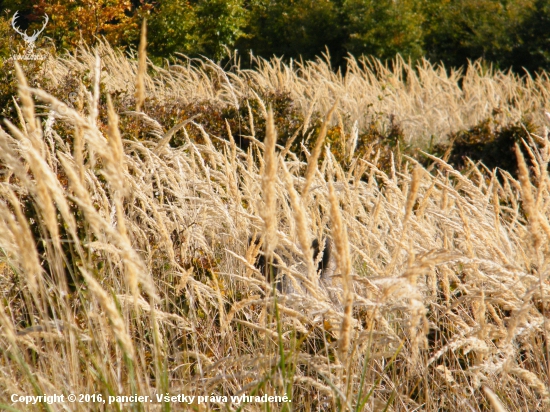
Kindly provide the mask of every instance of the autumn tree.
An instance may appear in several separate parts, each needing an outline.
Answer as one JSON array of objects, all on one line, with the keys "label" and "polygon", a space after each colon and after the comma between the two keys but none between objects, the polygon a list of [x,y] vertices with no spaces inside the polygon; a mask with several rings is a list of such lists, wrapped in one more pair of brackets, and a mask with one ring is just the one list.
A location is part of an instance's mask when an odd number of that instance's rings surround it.
[{"label": "autumn tree", "polygon": [[54,2],[42,0],[33,3],[31,11],[27,18],[31,22],[41,20],[46,12],[50,18],[44,34],[53,39],[59,49],[73,49],[80,41],[92,45],[102,36],[114,46],[133,44],[138,38],[141,19],[146,16],[153,6],[143,1],[135,2],[128,0],[115,1],[111,0],[67,0]]}]

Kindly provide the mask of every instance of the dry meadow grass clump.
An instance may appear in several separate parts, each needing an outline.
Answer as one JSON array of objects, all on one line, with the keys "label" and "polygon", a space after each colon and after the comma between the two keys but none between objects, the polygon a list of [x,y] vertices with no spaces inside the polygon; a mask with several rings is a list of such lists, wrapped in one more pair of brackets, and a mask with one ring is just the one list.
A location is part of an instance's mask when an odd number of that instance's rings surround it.
[{"label": "dry meadow grass clump", "polygon": [[[549,408],[548,318],[550,219],[549,139],[541,117],[535,119],[543,132],[530,134],[517,148],[518,179],[503,171],[500,177],[473,164],[464,175],[442,160],[427,154],[432,163],[427,168],[396,150],[387,171],[379,168],[374,150],[354,157],[351,143],[344,168],[325,144],[332,116],[349,138],[364,125],[367,101],[377,110],[397,116],[409,138],[450,132],[483,120],[492,100],[510,120],[544,101],[546,78],[521,80],[509,74],[485,74],[475,65],[465,75],[461,89],[453,83],[456,78],[426,64],[415,74],[401,61],[402,76],[375,65],[377,74],[352,62],[349,77],[331,73],[323,62],[307,63],[293,70],[279,62],[261,62],[258,72],[224,71],[209,61],[140,73],[143,100],[135,101],[137,65],[102,44],[95,50],[81,50],[79,56],[60,59],[52,66],[53,82],[65,78],[69,70],[86,74],[90,84],[78,83],[78,99],[69,105],[42,89],[29,87],[22,70],[18,69],[19,98],[16,102],[17,123],[6,122],[0,131],[0,271],[0,407],[15,410],[107,410],[102,404],[90,403],[24,405],[12,403],[10,395],[74,394],[129,395],[182,394],[209,397],[201,404],[170,404],[173,410],[342,410],[346,411],[479,410],[545,410]],[[287,90],[304,110],[302,129],[307,130],[314,109],[326,116],[310,152],[304,144],[301,155],[277,144],[277,118],[258,94],[267,140],[252,139],[247,151],[237,145],[230,125],[224,140],[202,129],[200,141],[191,138],[191,130],[201,130],[201,119],[180,118],[167,125],[148,115],[148,99],[214,100],[237,105],[243,96],[256,93],[251,83],[268,90]],[[258,248],[247,239],[263,236],[266,254],[276,256],[279,268],[296,286],[291,294],[278,293],[253,265]],[[337,265],[327,280],[319,282],[311,259],[310,240],[331,237]],[[231,395],[287,395],[292,403],[237,403]],[[153,403],[110,405],[109,410],[169,410],[155,399]],[[131,111],[150,138],[144,140],[121,120]],[[375,88],[387,91],[380,99],[371,100]],[[176,135],[180,142],[176,148],[169,144]]]}]

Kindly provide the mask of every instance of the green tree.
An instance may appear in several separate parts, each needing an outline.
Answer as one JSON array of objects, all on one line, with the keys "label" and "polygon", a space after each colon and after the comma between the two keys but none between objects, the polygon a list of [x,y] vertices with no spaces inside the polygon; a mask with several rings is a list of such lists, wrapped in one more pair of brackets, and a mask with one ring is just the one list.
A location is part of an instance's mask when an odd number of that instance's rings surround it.
[{"label": "green tree", "polygon": [[422,25],[424,17],[420,9],[418,0],[344,0],[343,9],[347,22],[348,39],[346,43],[347,48],[353,55],[372,55],[383,60],[393,58],[398,53],[407,58],[417,59],[423,56],[423,36]]},{"label": "green tree", "polygon": [[218,59],[221,58],[224,52],[224,46],[233,47],[236,41],[243,33],[242,29],[246,22],[247,12],[243,5],[243,0],[202,0],[197,3],[195,15],[196,24],[194,27],[194,48],[199,52],[208,56],[212,56]]},{"label": "green tree", "polygon": [[467,64],[468,59],[473,60],[481,58],[494,63],[499,68],[505,68],[515,65],[511,58],[512,51],[520,44],[519,29],[532,11],[533,0],[437,0],[424,3],[424,12],[426,19],[424,24],[425,38],[425,47],[429,58],[433,61],[441,61],[448,66],[461,66]]},{"label": "green tree", "polygon": [[181,52],[185,53],[189,51],[188,43],[192,27],[194,23],[194,11],[189,1],[180,1],[168,0],[155,8],[148,23],[148,54],[158,57],[167,57],[176,52]]},{"label": "green tree", "polygon": [[533,5],[531,13],[524,19],[521,25],[518,29],[517,41],[514,45],[508,63],[515,71],[520,72],[524,68],[532,72],[539,70],[550,70],[550,3],[546,0],[536,0]]},{"label": "green tree", "polygon": [[342,23],[341,1],[323,0],[282,0],[278,1],[264,0],[255,0],[248,3],[251,17],[245,29],[247,35],[242,37],[237,44],[240,50],[247,52],[251,50],[254,54],[267,58],[275,55],[290,58],[297,58],[312,59],[324,52],[328,48],[333,58],[333,62],[340,63],[346,50],[342,47],[345,37],[345,30]]},{"label": "green tree", "polygon": [[151,18],[149,34],[150,53],[158,57],[166,57],[176,52],[192,55],[203,55],[217,59],[221,58],[224,53],[224,47],[233,47],[237,39],[243,34],[242,28],[246,23],[247,11],[244,6],[243,0],[202,0],[194,1],[168,0],[162,2],[156,9]]}]

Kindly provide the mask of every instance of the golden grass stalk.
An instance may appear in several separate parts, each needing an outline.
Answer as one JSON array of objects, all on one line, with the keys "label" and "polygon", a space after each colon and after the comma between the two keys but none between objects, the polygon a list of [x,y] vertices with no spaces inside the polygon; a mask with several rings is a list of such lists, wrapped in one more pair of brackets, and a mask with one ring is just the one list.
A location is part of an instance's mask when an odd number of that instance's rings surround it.
[{"label": "golden grass stalk", "polygon": [[83,133],[80,127],[76,126],[74,136],[74,143],[73,156],[78,172],[81,182],[84,182],[85,169],[84,162],[84,146]]},{"label": "golden grass stalk", "polygon": [[146,19],[143,19],[142,24],[141,30],[140,41],[138,51],[138,65],[136,81],[136,112],[140,112],[142,107],[145,100],[145,78],[147,66],[146,47]]},{"label": "golden grass stalk", "polygon": [[[254,139],[256,136],[255,128],[254,123],[254,117],[249,103],[248,100],[246,101],[248,112],[249,118],[249,122],[251,134]],[[226,123],[229,130],[229,125],[226,119]]]},{"label": "golden grass stalk", "polygon": [[358,121],[357,120],[353,123],[352,130],[350,136],[350,138],[346,146],[346,151],[348,158],[348,162],[352,162],[351,161],[354,155],[359,135]]},{"label": "golden grass stalk", "polygon": [[276,192],[276,188],[277,160],[275,150],[277,136],[274,123],[272,109],[270,108],[267,115],[266,133],[264,155],[264,160],[265,166],[262,178],[262,195],[264,202],[264,206],[261,214],[264,224],[265,242],[264,242],[266,257],[271,260],[272,254],[277,245],[277,216],[276,203],[277,199]]},{"label": "golden grass stalk", "polygon": [[174,126],[167,132],[163,135],[161,140],[159,141],[155,150],[155,154],[159,155],[164,147],[168,144],[175,133],[201,115],[199,114],[193,116],[186,120],[181,122]]},{"label": "golden grass stalk", "polygon": [[305,184],[302,190],[302,197],[306,198],[310,187],[317,169],[317,163],[322,150],[329,125],[332,119],[332,116],[338,104],[338,98],[326,115],[317,139],[313,150],[308,160],[307,168],[305,174]]},{"label": "golden grass stalk", "polygon": [[[60,162],[63,166],[69,180],[71,188],[75,194],[74,200],[82,210],[85,216],[87,221],[97,237],[101,239],[107,238],[120,248],[126,267],[127,273],[126,275],[127,283],[133,295],[137,297],[138,291],[138,284],[141,283],[147,293],[151,298],[156,299],[155,289],[148,275],[146,275],[142,262],[135,251],[132,247],[127,235],[125,227],[119,227],[117,231],[96,211],[89,193],[78,178],[78,174],[71,163],[66,157],[60,156]],[[115,209],[120,220],[124,220],[124,213],[119,199],[117,200],[115,195]]]},{"label": "golden grass stalk", "polygon": [[491,389],[486,386],[483,386],[483,390],[489,401],[492,407],[495,412],[506,412],[505,408],[500,401],[498,397]]},{"label": "golden grass stalk", "polygon": [[[405,204],[405,214],[403,220],[403,228],[400,237],[400,242],[402,242],[408,229],[408,226],[412,211],[415,204],[419,189],[423,170],[420,166],[416,166],[413,171],[411,178],[411,181]],[[394,270],[400,250],[400,248],[395,248],[391,260],[386,269],[386,275],[390,275]],[[416,283],[416,275],[410,275],[410,281],[414,286]]]},{"label": "golden grass stalk", "polygon": [[4,307],[4,303],[0,303],[0,326],[2,326],[3,334],[13,346],[13,349],[17,348],[16,341],[16,334],[15,329],[12,322],[10,318],[6,315]]},{"label": "golden grass stalk", "polygon": [[530,224],[530,229],[535,249],[537,251],[542,241],[539,229],[539,213],[535,205],[535,200],[532,191],[532,186],[529,177],[529,171],[522,152],[517,143],[515,146],[515,151],[518,164],[518,173],[521,186],[523,204],[525,212]]},{"label": "golden grass stalk", "polygon": [[113,185],[113,189],[121,194],[127,191],[124,180],[125,162],[124,150],[118,124],[119,120],[112,103],[111,97],[108,94],[107,99],[108,129],[108,141],[110,152],[109,167],[110,171],[109,176],[110,183]]},{"label": "golden grass stalk", "polygon": [[413,171],[411,182],[408,193],[405,206],[404,227],[408,222],[410,217],[418,195],[418,191],[420,186],[422,173],[423,173],[423,169],[419,166],[416,166]]},{"label": "golden grass stalk", "polygon": [[550,392],[544,382],[534,373],[523,368],[516,367],[510,369],[510,373],[518,377],[522,380],[541,397],[546,405],[550,404]]},{"label": "golden grass stalk", "polygon": [[339,351],[340,355],[343,360],[347,359],[351,336],[353,300],[353,289],[351,273],[351,259],[349,251],[349,244],[347,232],[341,215],[337,197],[332,182],[329,182],[329,191],[328,198],[330,205],[330,214],[332,226],[331,232],[336,250],[336,260],[338,269],[341,273],[344,296],[344,316],[340,326]]},{"label": "golden grass stalk", "polygon": [[126,329],[125,323],[115,304],[109,295],[94,278],[91,274],[89,274],[83,267],[79,267],[80,271],[85,279],[90,291],[93,295],[106,314],[108,319],[110,320],[113,332],[121,348],[129,359],[133,360],[135,355],[132,340]]},{"label": "golden grass stalk", "polygon": [[[120,134],[118,126],[118,117],[114,109],[110,96],[107,97],[108,115],[108,126],[110,155],[106,160],[107,164],[106,167],[109,172],[107,176],[112,186],[113,192],[113,197],[117,218],[117,228],[120,236],[129,243],[128,235],[126,226],[124,209],[122,204],[123,194],[128,189],[125,187],[124,170],[124,153]],[[134,299],[137,299],[139,293],[138,284],[138,276],[136,268],[134,264],[126,264],[126,272],[127,281]]]},{"label": "golden grass stalk", "polygon": [[26,136],[29,140],[36,151],[43,157],[45,156],[45,146],[42,139],[42,130],[35,116],[35,109],[33,100],[24,74],[19,64],[15,61],[15,68],[18,85],[18,91],[22,106],[22,112],[25,122],[22,126]]},{"label": "golden grass stalk", "polygon": [[36,245],[33,239],[29,224],[22,211],[21,206],[13,191],[8,188],[0,188],[7,193],[5,194],[13,208],[16,218],[16,222],[7,212],[7,210],[2,210],[4,205],[0,205],[0,211],[7,216],[4,219],[8,220],[8,224],[18,247],[20,255],[25,257],[21,261],[24,276],[29,289],[34,298],[37,299],[38,295],[39,286],[42,286],[42,270],[36,250]]},{"label": "golden grass stalk", "polygon": [[302,252],[303,258],[307,266],[309,279],[314,285],[316,282],[316,275],[312,257],[311,242],[309,234],[309,226],[305,209],[294,186],[293,180],[287,168],[283,159],[281,159],[281,165],[288,194],[290,199],[297,231],[298,238]]},{"label": "golden grass stalk", "polygon": [[22,105],[22,110],[27,126],[26,131],[24,135],[10,123],[5,122],[12,133],[20,138],[22,145],[27,138],[31,142],[31,146],[23,150],[23,155],[34,176],[34,184],[30,189],[33,196],[37,199],[37,203],[44,220],[45,225],[51,236],[53,249],[48,252],[55,254],[50,263],[55,271],[60,289],[66,293],[67,287],[61,257],[62,252],[59,240],[59,232],[56,209],[53,198],[57,198],[59,207],[62,212],[67,210],[62,191],[54,174],[46,160],[46,147],[43,140],[43,134],[40,124],[35,117],[35,108],[31,93],[21,68],[16,65],[16,72],[19,83],[18,89]]},{"label": "golden grass stalk", "polygon": [[93,82],[93,93],[90,101],[90,97],[88,100],[89,109],[91,121],[94,125],[97,123],[97,119],[99,115],[99,103],[100,97],[101,69],[101,60],[100,55],[96,53],[94,57],[93,74],[94,75]]}]

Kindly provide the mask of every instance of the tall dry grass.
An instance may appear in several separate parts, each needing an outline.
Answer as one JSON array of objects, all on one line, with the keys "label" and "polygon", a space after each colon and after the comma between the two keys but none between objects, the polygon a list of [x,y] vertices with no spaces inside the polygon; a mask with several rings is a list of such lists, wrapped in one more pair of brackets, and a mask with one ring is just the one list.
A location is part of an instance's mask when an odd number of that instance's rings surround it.
[{"label": "tall dry grass", "polygon": [[[463,70],[449,70],[425,61],[416,67],[398,58],[391,68],[376,60],[349,60],[347,74],[335,73],[324,59],[286,65],[279,58],[268,61],[256,59],[256,70],[241,70],[236,56],[223,68],[209,60],[190,60],[183,56],[181,60],[164,69],[149,64],[150,70],[143,80],[148,96],[154,96],[158,103],[172,101],[193,102],[206,99],[226,105],[238,106],[240,98],[254,96],[266,90],[287,91],[306,118],[304,132],[314,111],[325,115],[333,105],[335,98],[339,98],[338,111],[352,147],[354,126],[361,130],[373,120],[388,124],[390,116],[402,127],[408,141],[419,147],[426,146],[432,138],[437,141],[452,132],[467,129],[491,117],[503,125],[520,121],[527,117],[538,127],[544,127],[544,111],[550,111],[550,78],[544,73],[532,78],[494,70],[476,61]],[[95,49],[102,58],[101,82],[104,91],[110,93],[120,92],[134,97],[138,65],[103,43]],[[50,60],[44,70],[44,77],[52,80],[52,89],[70,74],[87,74],[95,58],[92,50],[80,49],[76,55]]]},{"label": "tall dry grass", "polygon": [[[244,152],[229,140],[218,150],[207,134],[203,145],[188,139],[177,149],[165,143],[177,131],[160,129],[157,137],[142,142],[119,132],[117,110],[108,102],[108,127],[104,134],[97,118],[102,95],[124,87],[133,95],[137,65],[102,45],[95,52],[82,50],[80,55],[49,63],[55,79],[71,67],[87,73],[94,83],[82,88],[83,106],[70,107],[42,90],[29,88],[20,72],[19,125],[6,123],[0,131],[1,182],[0,187],[0,294],[0,403],[15,410],[103,410],[102,404],[24,405],[10,403],[10,394],[34,395],[79,393],[117,395],[168,393],[193,395],[288,394],[293,403],[269,405],[270,410],[521,410],[546,410],[550,401],[548,389],[548,222],[550,141],[546,132],[526,142],[527,159],[518,151],[520,177],[489,175],[473,166],[466,176],[434,156],[430,171],[408,158],[397,159],[390,173],[377,169],[373,159],[353,159],[352,166],[344,170],[327,149],[319,165],[302,163],[273,145],[274,129],[268,131],[271,140]],[[388,95],[377,102],[380,110],[409,119],[411,137],[439,132],[476,119],[493,108],[487,101],[517,97],[517,104],[502,108],[506,116],[516,116],[528,106],[544,104],[546,78],[525,81],[505,74],[483,74],[478,66],[470,68],[461,91],[453,86],[453,77],[426,65],[415,75],[401,62],[407,80],[378,67],[379,75],[353,65],[348,78],[331,73],[323,62],[300,65],[297,71],[276,62],[262,62],[258,72],[225,72],[210,62],[158,71],[158,77],[143,76],[146,95],[218,98],[230,102],[246,91],[245,77],[272,88],[289,88],[308,111],[313,104],[327,114],[338,98],[338,111],[360,121],[360,102],[385,87]],[[260,233],[271,236],[282,270],[299,285],[292,296],[277,294],[250,262],[249,236]],[[334,239],[337,269],[326,283],[311,277],[309,235]],[[239,410],[239,405],[212,399],[195,410]],[[166,405],[114,405],[122,410],[160,410]],[[268,410],[264,404],[247,404],[240,410]],[[179,125],[184,139],[191,123]],[[174,411],[192,408],[172,403]],[[223,79],[215,87],[212,75]],[[73,140],[62,139],[60,129]]]}]

